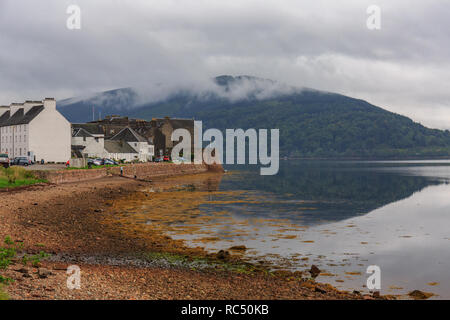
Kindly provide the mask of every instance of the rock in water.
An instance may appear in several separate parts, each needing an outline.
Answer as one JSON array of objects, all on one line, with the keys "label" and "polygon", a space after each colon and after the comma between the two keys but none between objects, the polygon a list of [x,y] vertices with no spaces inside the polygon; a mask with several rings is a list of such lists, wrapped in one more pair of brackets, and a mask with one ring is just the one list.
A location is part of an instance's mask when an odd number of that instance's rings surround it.
[{"label": "rock in water", "polygon": [[407,294],[415,300],[424,300],[429,298],[435,294],[431,293],[423,292],[419,290],[415,290]]},{"label": "rock in water", "polygon": [[245,251],[247,250],[246,246],[242,245],[238,245],[240,246],[234,246],[229,248],[229,250],[234,251]]},{"label": "rock in water", "polygon": [[315,278],[321,273],[321,271],[317,266],[313,265],[312,265],[310,270],[309,271],[312,277]]}]

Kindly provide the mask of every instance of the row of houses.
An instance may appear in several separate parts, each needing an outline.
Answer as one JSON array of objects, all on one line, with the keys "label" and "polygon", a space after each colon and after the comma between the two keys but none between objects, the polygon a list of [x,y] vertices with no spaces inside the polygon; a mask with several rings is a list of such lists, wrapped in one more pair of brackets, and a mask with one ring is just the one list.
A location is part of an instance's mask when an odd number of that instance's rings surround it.
[{"label": "row of houses", "polygon": [[[101,155],[104,147],[104,154],[110,154],[109,158],[116,159],[124,159],[127,161],[148,161],[157,156],[170,155],[175,143],[171,139],[173,131],[180,128],[187,129],[194,137],[194,120],[188,119],[172,119],[168,117],[161,119],[154,118],[150,121],[113,115],[100,120],[79,124],[73,124],[72,147],[75,157],[108,157]],[[194,148],[194,142],[192,138],[191,152]]]},{"label": "row of houses", "polygon": [[41,101],[27,101],[23,103],[13,103],[8,106],[0,106],[0,153],[7,153],[11,158],[20,157],[25,157],[34,162],[46,162],[65,163],[71,158],[107,158],[129,162],[134,161],[150,161],[156,156],[169,155],[174,145],[171,139],[172,132],[177,129],[184,128],[194,134],[194,120],[162,118],[149,121],[118,116],[108,116],[104,119],[87,123],[77,123],[71,124],[56,108],[56,101],[52,98],[47,98]]},{"label": "row of houses", "polygon": [[154,149],[154,145],[138,134],[132,129],[128,127],[123,128],[115,135],[109,139],[105,139],[105,135],[100,133],[91,133],[85,129],[75,125],[74,124],[72,134],[72,158],[107,158],[121,160],[128,162],[136,161],[143,162],[151,161],[155,155]]}]

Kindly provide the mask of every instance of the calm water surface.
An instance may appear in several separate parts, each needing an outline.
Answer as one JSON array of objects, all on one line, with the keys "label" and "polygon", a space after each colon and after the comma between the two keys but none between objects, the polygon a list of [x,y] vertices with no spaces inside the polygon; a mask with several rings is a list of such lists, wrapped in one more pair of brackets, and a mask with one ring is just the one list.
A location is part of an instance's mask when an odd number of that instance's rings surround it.
[{"label": "calm water surface", "polygon": [[274,268],[304,270],[315,264],[324,272],[317,280],[330,283],[343,289],[368,290],[364,287],[367,277],[366,270],[368,265],[378,265],[381,269],[382,294],[403,294],[416,289],[434,293],[440,298],[450,298],[450,161],[370,161],[366,162],[310,161],[283,161],[278,176],[260,176],[258,167],[228,167],[229,173],[224,176],[219,185],[219,193],[212,192],[200,206],[201,214],[210,218],[209,223],[198,227],[191,235],[171,233],[174,238],[185,239],[188,244],[195,246],[200,243],[212,252],[236,245],[245,245],[248,249],[243,257],[255,263],[272,263]]}]

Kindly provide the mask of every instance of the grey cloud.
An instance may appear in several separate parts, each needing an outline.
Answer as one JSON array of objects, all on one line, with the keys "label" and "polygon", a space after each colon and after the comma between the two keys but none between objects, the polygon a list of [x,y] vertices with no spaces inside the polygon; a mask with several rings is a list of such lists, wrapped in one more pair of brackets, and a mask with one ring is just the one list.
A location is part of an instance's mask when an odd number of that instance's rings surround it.
[{"label": "grey cloud", "polygon": [[[142,99],[156,100],[179,88],[193,88],[200,94],[210,89],[231,99],[236,99],[256,90],[262,97],[295,87],[308,87],[337,92],[361,98],[395,112],[402,113],[433,127],[450,128],[450,94],[448,90],[450,83],[450,39],[449,25],[450,7],[445,0],[422,1],[418,0],[377,1],[382,10],[382,30],[373,32],[366,28],[366,9],[374,1],[362,0],[333,1],[329,0],[305,1],[291,0],[240,0],[230,1],[208,0],[96,0],[60,1],[1,0],[0,7],[0,104],[46,96],[55,96],[59,99],[122,87],[137,87]],[[214,87],[209,79],[220,74],[248,74],[288,84],[265,87],[267,83],[257,84],[262,88],[254,88],[252,83],[243,83],[241,87],[225,93]],[[66,9],[69,4],[78,4],[82,11],[82,30],[72,32],[66,28]]]}]

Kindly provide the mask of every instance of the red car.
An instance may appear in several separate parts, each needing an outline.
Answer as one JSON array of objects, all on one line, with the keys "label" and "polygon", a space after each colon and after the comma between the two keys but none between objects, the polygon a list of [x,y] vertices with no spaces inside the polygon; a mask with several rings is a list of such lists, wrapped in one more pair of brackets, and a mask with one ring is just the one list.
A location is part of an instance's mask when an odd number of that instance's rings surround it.
[{"label": "red car", "polygon": [[163,161],[170,161],[170,160],[169,156],[164,156]]}]

